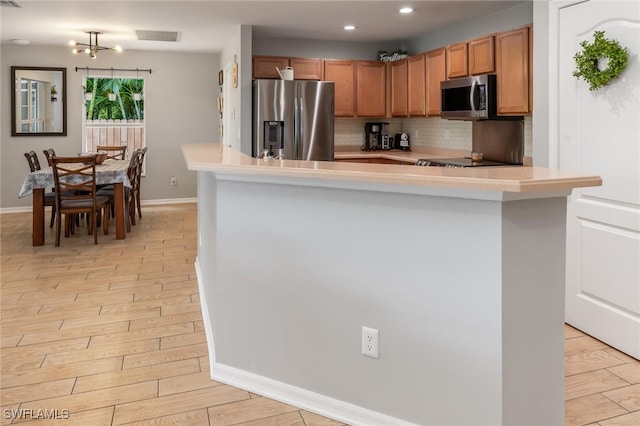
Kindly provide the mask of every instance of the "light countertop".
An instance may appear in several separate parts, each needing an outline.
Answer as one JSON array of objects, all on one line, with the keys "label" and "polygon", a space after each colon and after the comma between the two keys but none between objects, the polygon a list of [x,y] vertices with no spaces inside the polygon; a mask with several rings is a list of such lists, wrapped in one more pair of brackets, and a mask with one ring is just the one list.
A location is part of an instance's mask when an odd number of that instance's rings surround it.
[{"label": "light countertop", "polygon": [[[522,166],[504,167],[451,168],[368,163],[259,159],[251,157],[218,143],[182,144],[183,154],[189,170],[239,174],[257,176],[271,176],[337,180],[402,185],[411,185],[472,190],[483,190],[522,193],[566,191],[575,188],[597,186],[602,184],[601,177],[594,175],[585,175],[539,167]],[[395,151],[376,154],[390,157],[381,157],[403,161],[424,158],[424,153]],[[335,158],[350,158],[344,155],[356,155],[356,152],[336,150]],[[440,156],[448,156],[445,152]]]}]

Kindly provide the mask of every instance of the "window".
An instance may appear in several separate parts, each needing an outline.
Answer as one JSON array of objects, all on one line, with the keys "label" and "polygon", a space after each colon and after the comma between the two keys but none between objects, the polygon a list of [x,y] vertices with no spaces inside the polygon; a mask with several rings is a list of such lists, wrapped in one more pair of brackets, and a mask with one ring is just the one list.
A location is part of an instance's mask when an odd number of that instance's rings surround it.
[{"label": "window", "polygon": [[42,112],[45,105],[45,87],[47,84],[39,81],[27,79],[21,79],[20,86],[20,126],[21,132],[31,133],[44,131],[44,118]]},{"label": "window", "polygon": [[85,78],[85,102],[83,110],[83,126],[84,130],[83,151],[93,153],[98,145],[127,145],[127,159],[136,149],[145,147],[144,98],[144,79],[120,78]]}]

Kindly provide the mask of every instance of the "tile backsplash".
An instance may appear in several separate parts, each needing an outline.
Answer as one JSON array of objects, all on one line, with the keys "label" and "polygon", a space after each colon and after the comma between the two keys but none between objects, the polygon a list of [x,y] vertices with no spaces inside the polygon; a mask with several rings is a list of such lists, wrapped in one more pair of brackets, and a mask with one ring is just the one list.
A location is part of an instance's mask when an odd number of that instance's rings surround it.
[{"label": "tile backsplash", "polygon": [[[411,145],[424,147],[461,150],[470,152],[472,148],[472,123],[468,121],[446,120],[435,117],[422,117],[418,118],[398,118],[376,119],[344,118],[335,118],[335,145],[356,145],[361,146],[364,142],[364,130],[366,122],[388,122],[391,136],[402,132],[408,133]],[[532,157],[532,122],[531,117],[524,117],[524,134],[525,156]]]}]

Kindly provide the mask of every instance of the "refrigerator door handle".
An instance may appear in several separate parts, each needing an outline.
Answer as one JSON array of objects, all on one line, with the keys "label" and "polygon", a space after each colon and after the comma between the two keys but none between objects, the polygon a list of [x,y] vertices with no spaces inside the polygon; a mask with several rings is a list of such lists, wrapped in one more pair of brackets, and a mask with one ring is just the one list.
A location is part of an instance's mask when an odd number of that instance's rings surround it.
[{"label": "refrigerator door handle", "polygon": [[294,101],[294,145],[295,159],[300,159],[302,155],[302,138],[304,127],[303,119],[304,115],[302,110],[303,108],[302,101],[297,92]]}]

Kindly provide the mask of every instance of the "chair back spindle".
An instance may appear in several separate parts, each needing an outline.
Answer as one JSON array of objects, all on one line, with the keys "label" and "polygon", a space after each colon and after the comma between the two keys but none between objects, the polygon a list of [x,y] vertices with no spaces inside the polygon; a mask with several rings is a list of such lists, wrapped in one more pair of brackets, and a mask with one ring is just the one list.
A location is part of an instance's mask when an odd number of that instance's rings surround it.
[{"label": "chair back spindle", "polygon": [[47,160],[49,166],[52,166],[51,158],[54,156],[56,156],[55,150],[53,148],[49,148],[49,149],[43,151],[44,154]]},{"label": "chair back spindle", "polygon": [[26,153],[24,153],[24,155],[28,162],[30,169],[31,173],[38,170],[42,170],[37,155],[34,151],[30,151]]},{"label": "chair back spindle", "polygon": [[106,153],[108,159],[125,160],[126,158],[127,145],[114,146],[110,146],[98,145],[96,149],[98,153]]},{"label": "chair back spindle", "polygon": [[58,157],[54,156],[51,159],[55,186],[57,215],[56,240],[56,247],[60,242],[60,223],[61,215],[65,214],[68,218],[79,213],[87,213],[90,223],[89,233],[93,232],[95,245],[97,243],[97,221],[104,215],[103,225],[104,235],[108,234],[108,216],[105,212],[109,205],[109,197],[96,195],[96,166],[95,157]]}]

